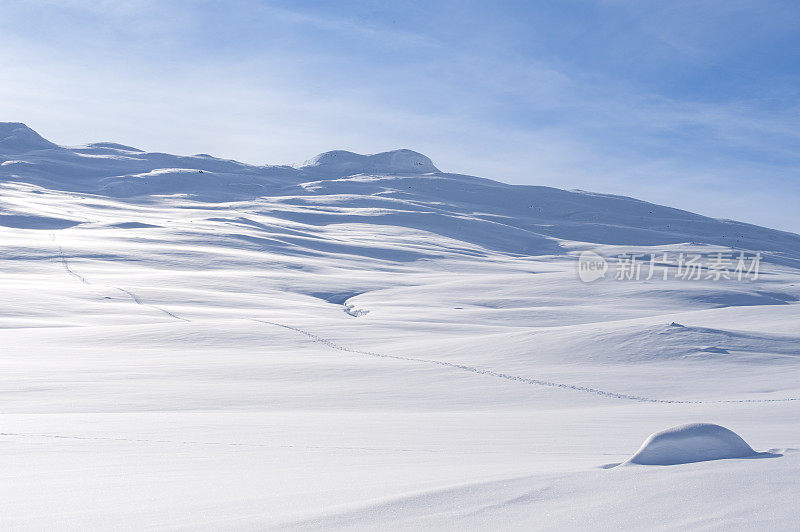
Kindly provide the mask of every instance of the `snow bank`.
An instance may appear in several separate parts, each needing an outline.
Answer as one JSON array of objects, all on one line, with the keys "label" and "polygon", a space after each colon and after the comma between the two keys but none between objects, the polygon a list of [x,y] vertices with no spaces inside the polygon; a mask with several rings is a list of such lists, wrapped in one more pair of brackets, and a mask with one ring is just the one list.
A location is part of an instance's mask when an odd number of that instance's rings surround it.
[{"label": "snow bank", "polygon": [[671,465],[729,458],[740,458],[753,456],[757,454],[741,437],[732,431],[719,425],[706,423],[693,423],[674,427],[652,434],[639,449],[625,464],[660,465]]}]

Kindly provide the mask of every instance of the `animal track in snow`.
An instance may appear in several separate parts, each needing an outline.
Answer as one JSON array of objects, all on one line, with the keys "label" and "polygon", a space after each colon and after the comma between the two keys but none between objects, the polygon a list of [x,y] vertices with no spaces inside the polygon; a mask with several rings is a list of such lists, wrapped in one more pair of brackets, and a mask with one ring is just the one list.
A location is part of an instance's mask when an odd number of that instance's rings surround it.
[{"label": "animal track in snow", "polygon": [[616,399],[648,403],[669,404],[748,403],[792,402],[800,400],[800,398],[756,399],[700,400],[679,400],[663,399],[613,392],[590,387],[517,376],[472,366],[444,361],[397,355],[392,355],[354,349],[341,345],[300,328],[266,320],[249,318],[253,321],[292,330],[328,347],[340,351],[380,358],[400,360],[441,366],[527,384],[583,392]]}]

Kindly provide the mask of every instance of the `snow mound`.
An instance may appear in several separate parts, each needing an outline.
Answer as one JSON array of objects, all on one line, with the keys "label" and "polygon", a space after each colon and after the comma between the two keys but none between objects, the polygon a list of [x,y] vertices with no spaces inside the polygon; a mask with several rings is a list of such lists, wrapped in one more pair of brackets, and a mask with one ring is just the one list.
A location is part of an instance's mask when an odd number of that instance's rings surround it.
[{"label": "snow mound", "polygon": [[143,153],[143,150],[134,147],[112,142],[98,142],[96,143],[91,143],[86,145],[86,148],[91,149],[103,149],[117,151],[125,151],[130,152]]},{"label": "snow mound", "polygon": [[713,346],[710,346],[700,349],[701,352],[719,354],[729,354],[729,350],[722,348]]},{"label": "snow mound", "polygon": [[24,124],[16,122],[0,122],[0,152],[5,152],[22,153],[35,150],[53,148],[57,146],[48,141]]},{"label": "snow mound", "polygon": [[320,154],[298,167],[307,173],[321,177],[346,176],[363,173],[398,174],[421,174],[439,171],[433,163],[427,156],[408,149],[402,149],[370,155],[363,155],[341,150],[331,151]]},{"label": "snow mound", "polygon": [[722,459],[751,457],[758,454],[736,433],[720,425],[705,423],[694,423],[673,427],[653,434],[647,438],[640,448],[625,464],[658,465],[672,465]]}]

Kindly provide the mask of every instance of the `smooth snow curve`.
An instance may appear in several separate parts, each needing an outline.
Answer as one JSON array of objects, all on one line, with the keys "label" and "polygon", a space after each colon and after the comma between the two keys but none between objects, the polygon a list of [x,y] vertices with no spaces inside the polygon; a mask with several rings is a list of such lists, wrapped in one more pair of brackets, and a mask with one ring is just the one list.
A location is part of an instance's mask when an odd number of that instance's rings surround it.
[{"label": "smooth snow curve", "polygon": [[734,432],[719,425],[707,423],[694,423],[674,427],[652,434],[626,463],[645,465],[672,465],[722,459],[751,457],[757,454],[741,437]]}]

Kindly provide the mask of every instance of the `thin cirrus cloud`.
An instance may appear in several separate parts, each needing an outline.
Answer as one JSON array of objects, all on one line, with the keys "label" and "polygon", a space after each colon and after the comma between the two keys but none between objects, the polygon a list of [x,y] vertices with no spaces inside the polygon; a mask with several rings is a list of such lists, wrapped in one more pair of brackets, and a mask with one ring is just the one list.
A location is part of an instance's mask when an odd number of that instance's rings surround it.
[{"label": "thin cirrus cloud", "polygon": [[711,215],[800,231],[795,205],[800,201],[797,69],[800,59],[797,23],[800,8],[789,2],[758,1],[630,2],[618,1],[510,2],[501,7],[459,2],[334,3],[236,1],[226,3],[177,1],[91,2],[85,1],[9,2],[0,23],[0,119],[23,121],[62,145],[107,139],[154,150],[187,153],[205,152],[253,163],[295,163],[332,148],[371,153],[405,146],[428,154],[444,170],[482,175],[513,183],[539,184],[629,195]]}]

